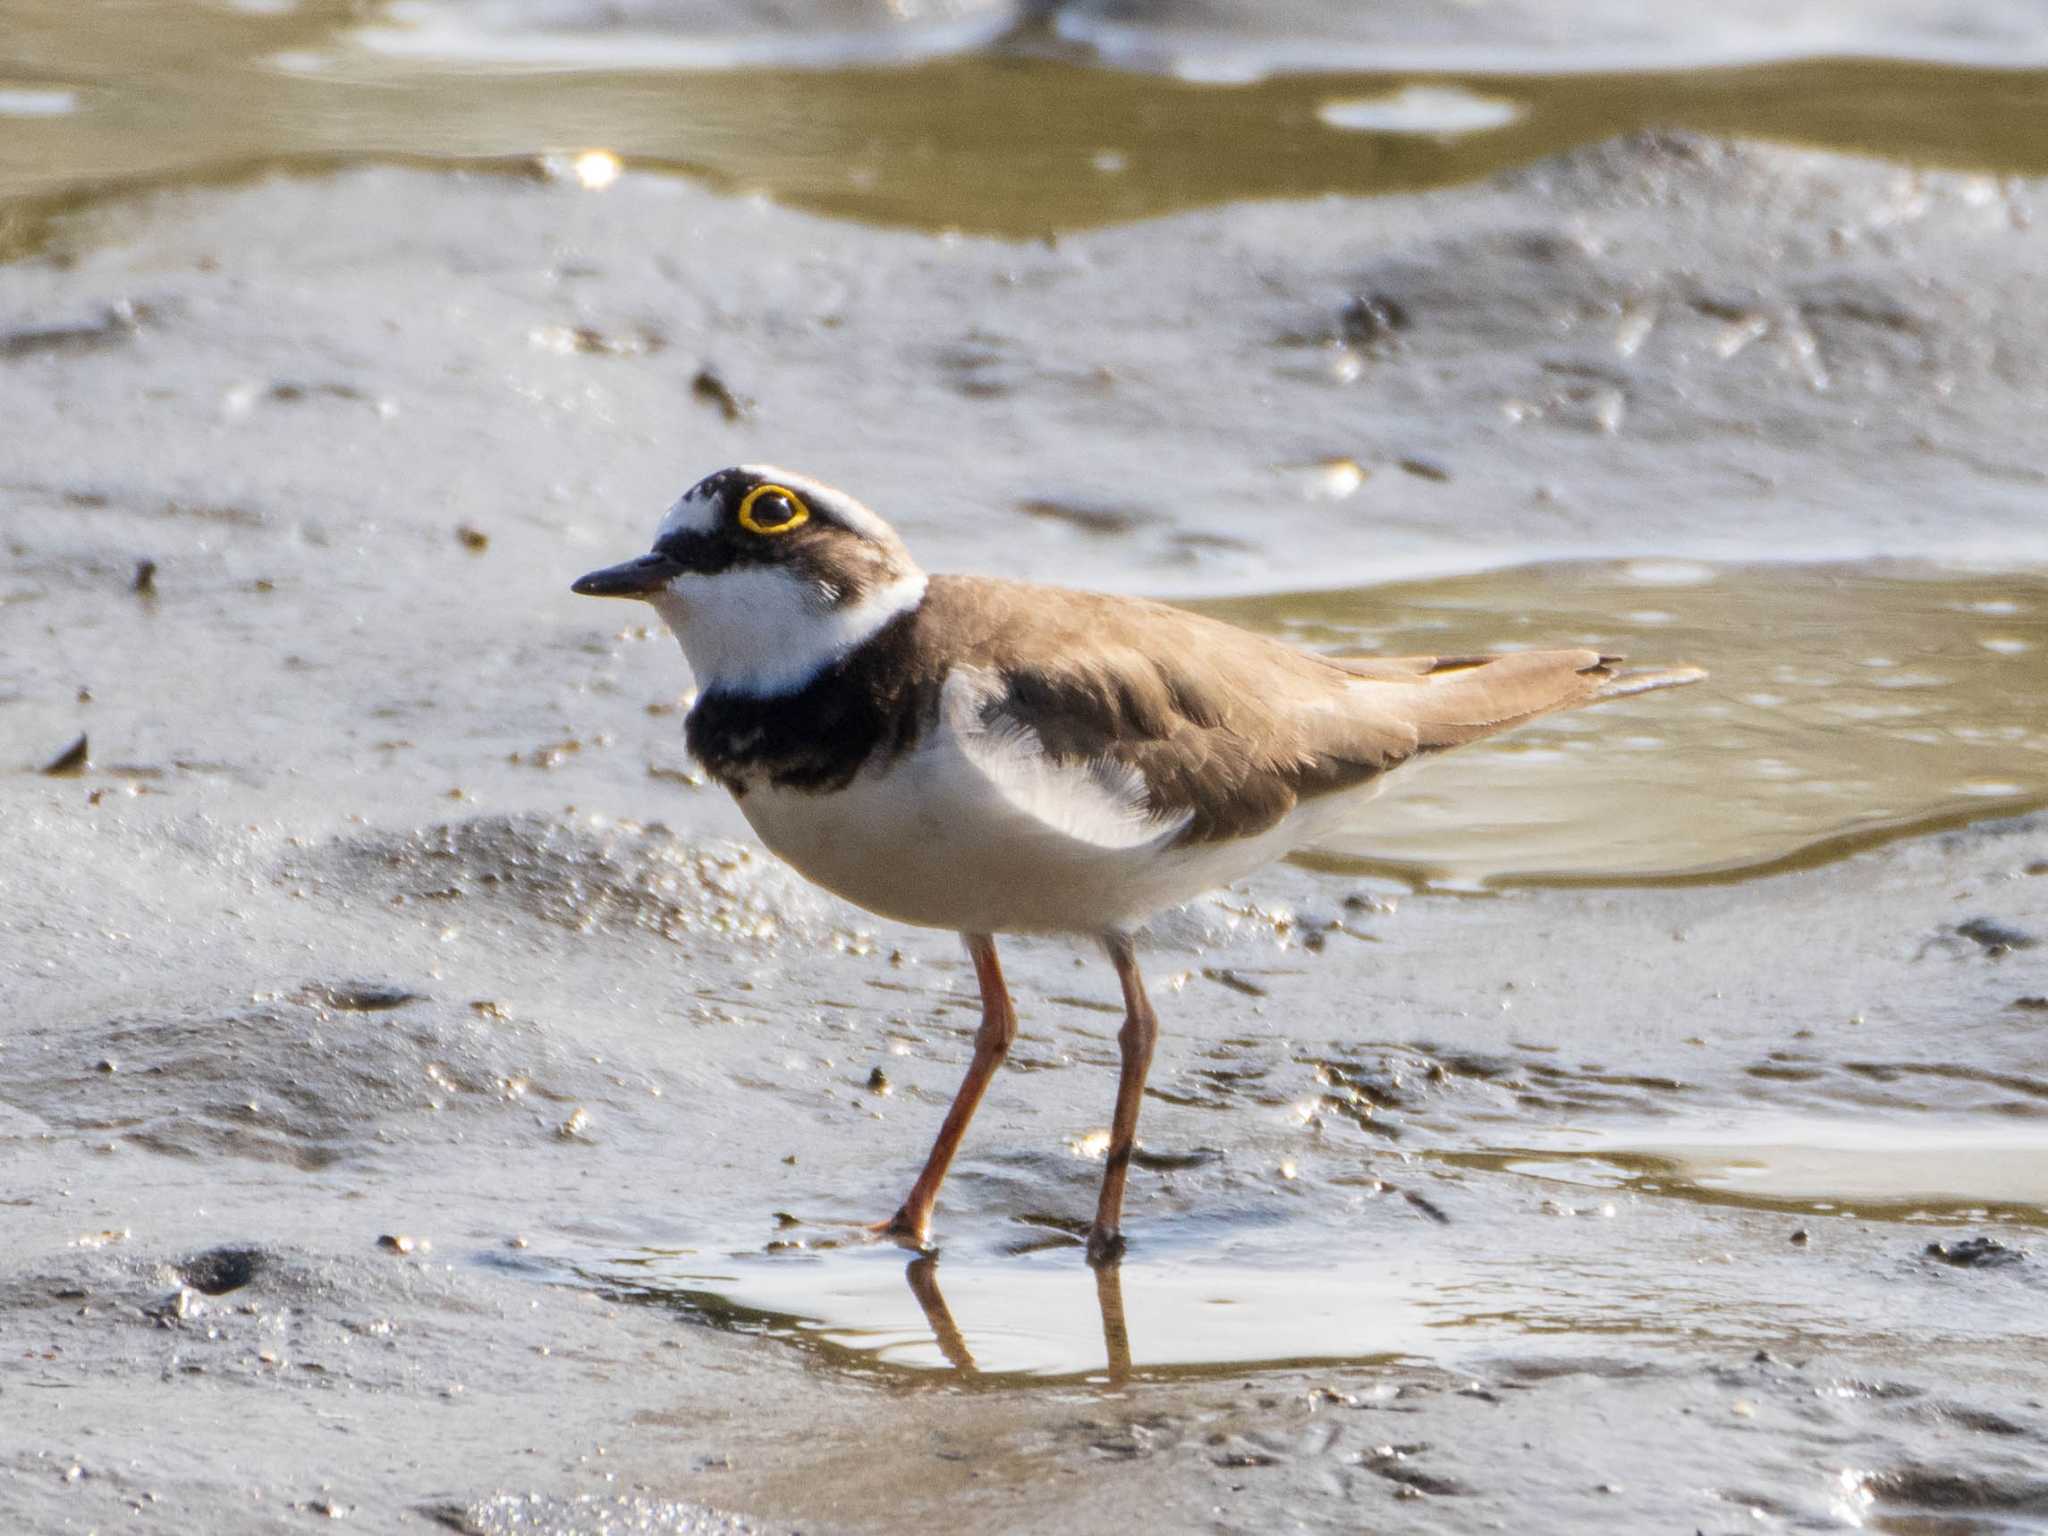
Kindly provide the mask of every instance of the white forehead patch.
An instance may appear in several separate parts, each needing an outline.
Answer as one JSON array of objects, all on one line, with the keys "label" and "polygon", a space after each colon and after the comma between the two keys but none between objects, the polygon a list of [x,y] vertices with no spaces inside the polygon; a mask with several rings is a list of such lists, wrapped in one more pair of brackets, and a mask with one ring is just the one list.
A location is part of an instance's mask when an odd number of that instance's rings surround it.
[{"label": "white forehead patch", "polygon": [[720,519],[720,509],[716,498],[698,495],[698,488],[694,486],[675,501],[666,511],[657,529],[655,543],[676,532],[708,533],[714,531]]}]

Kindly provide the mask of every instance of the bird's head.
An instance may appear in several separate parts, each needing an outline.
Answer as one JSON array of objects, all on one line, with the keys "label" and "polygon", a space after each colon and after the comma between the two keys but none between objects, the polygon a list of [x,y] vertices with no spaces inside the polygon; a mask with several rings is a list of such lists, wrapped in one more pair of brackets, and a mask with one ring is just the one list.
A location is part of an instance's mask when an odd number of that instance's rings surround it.
[{"label": "bird's head", "polygon": [[651,603],[676,636],[703,690],[769,695],[796,691],[840,657],[922,600],[926,579],[890,525],[854,498],[803,475],[759,465],[725,469],[706,477],[683,494],[665,513],[650,553],[578,578],[571,589],[582,595],[637,598]]}]

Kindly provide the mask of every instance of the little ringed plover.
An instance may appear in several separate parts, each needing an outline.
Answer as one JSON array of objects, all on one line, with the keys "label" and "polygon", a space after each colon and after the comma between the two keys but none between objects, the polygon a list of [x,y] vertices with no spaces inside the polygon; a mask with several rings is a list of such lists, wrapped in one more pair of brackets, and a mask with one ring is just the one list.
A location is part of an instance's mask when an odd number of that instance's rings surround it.
[{"label": "little ringed plover", "polygon": [[1577,648],[1474,657],[1351,658],[1319,655],[1160,603],[973,576],[925,574],[887,523],[847,493],[773,466],[743,466],[708,475],[665,514],[650,553],[579,578],[576,593],[648,601],[677,637],[701,691],[686,723],[689,750],[730,793],[767,846],[814,882],[877,915],[962,934],[979,980],[983,1017],[968,1070],[919,1178],[885,1230],[922,1246],[938,1189],[979,1101],[1014,1040],[1017,1019],[998,964],[996,934],[1057,932],[1095,936],[1105,946],[1123,989],[1122,1067],[1100,1196],[1087,1246],[1094,1263],[1116,1258],[1125,1182],[1157,1026],[1134,955],[1132,932],[1153,914],[1236,879],[1338,827],[1402,765],[1557,711],[1700,679],[1697,668],[1617,672],[1616,658]]}]

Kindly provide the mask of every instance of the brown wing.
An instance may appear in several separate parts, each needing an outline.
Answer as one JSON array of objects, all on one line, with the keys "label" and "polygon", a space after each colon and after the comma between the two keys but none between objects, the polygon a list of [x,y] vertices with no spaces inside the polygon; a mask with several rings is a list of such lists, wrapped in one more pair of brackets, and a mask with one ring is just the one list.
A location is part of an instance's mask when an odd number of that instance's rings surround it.
[{"label": "brown wing", "polygon": [[1347,657],[1325,656],[1320,659],[1355,676],[1377,680],[1406,680],[1483,665],[1499,658],[1489,655],[1454,657],[1420,656],[1396,657]]},{"label": "brown wing", "polygon": [[942,627],[945,653],[993,672],[1003,683],[985,707],[985,724],[1028,730],[1056,762],[1108,762],[1136,769],[1147,787],[1149,810],[1162,818],[1186,818],[1183,841],[1207,841],[1254,835],[1276,824],[1304,800],[1355,786],[1420,753],[1446,749],[1550,711],[1593,700],[1614,675],[1608,659],[1588,650],[1519,653],[1499,658],[1325,659],[1214,620],[1156,603],[971,578],[934,578],[925,609],[926,622]]}]

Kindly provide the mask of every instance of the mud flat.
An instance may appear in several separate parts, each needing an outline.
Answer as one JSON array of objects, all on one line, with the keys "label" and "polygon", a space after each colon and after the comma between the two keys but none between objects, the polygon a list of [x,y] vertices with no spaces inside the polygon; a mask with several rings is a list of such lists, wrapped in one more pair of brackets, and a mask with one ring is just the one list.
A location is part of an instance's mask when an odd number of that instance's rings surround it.
[{"label": "mud flat", "polygon": [[[2043,1522],[2048,856],[2042,716],[2048,472],[2029,455],[2045,392],[2036,185],[1684,138],[1612,144],[1474,187],[1368,202],[1250,205],[1036,244],[863,229],[630,171],[611,183],[373,168],[152,194],[50,222],[0,278],[0,993],[8,1245],[0,1260],[0,1504],[27,1529],[264,1529],[343,1516],[368,1529],[1279,1529],[2019,1528]],[[949,937],[890,928],[816,894],[765,855],[680,753],[681,663],[636,614],[572,600],[567,579],[643,543],[655,509],[703,468],[762,457],[803,465],[863,493],[939,568],[974,566],[1197,599],[1307,643],[1459,650],[1563,638],[1716,667],[1711,687],[1609,710],[1390,793],[1342,860],[1282,868],[1162,923],[1148,954],[1167,1020],[1122,1274],[1098,1285],[1073,1240],[1098,1168],[1117,1022],[1101,965],[1059,944],[1013,946],[1024,1037],[948,1189],[935,1263],[848,1240],[899,1194],[966,1056],[972,980]],[[1468,811],[1494,771],[1509,803]]]}]

